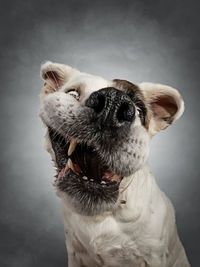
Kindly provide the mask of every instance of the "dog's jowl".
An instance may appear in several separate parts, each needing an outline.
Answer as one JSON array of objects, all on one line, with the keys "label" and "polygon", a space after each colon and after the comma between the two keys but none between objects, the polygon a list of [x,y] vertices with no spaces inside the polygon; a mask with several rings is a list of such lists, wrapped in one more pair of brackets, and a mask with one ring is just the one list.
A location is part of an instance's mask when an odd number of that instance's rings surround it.
[{"label": "dog's jowl", "polygon": [[45,62],[41,68],[41,75],[45,82],[41,95],[41,101],[40,116],[46,127],[45,145],[53,160],[57,171],[55,185],[57,196],[61,197],[69,267],[126,267],[190,267],[183,247],[177,233],[173,206],[167,197],[158,187],[148,165],[149,143],[152,137],[158,132],[174,122],[182,115],[184,108],[183,100],[176,89],[162,84],[142,83],[137,85],[127,81],[117,79],[108,81],[100,77],[81,72],[69,66],[50,62]]}]

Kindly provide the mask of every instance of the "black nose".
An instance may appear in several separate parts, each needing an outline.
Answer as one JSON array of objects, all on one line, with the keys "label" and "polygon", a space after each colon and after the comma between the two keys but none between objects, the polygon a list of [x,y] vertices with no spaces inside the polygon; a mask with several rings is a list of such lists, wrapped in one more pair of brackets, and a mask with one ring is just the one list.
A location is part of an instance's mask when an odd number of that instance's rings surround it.
[{"label": "black nose", "polygon": [[104,88],[94,92],[90,96],[86,101],[86,106],[92,108],[93,110],[93,119],[97,120],[99,125],[102,127],[119,127],[125,124],[126,123],[130,123],[134,120],[135,116],[135,108],[133,103],[129,96],[123,92],[119,90],[112,87],[107,87],[109,88]]}]

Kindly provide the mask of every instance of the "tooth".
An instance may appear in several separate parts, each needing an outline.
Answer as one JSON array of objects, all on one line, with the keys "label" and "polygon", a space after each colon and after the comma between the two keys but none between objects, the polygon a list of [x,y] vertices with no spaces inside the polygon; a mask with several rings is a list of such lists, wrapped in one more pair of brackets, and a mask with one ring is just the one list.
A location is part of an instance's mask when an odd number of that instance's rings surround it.
[{"label": "tooth", "polygon": [[91,182],[94,182],[94,179],[90,179]]},{"label": "tooth", "polygon": [[72,160],[69,158],[67,163],[69,168],[71,168],[73,171],[74,173],[75,171]]},{"label": "tooth", "polygon": [[120,176],[119,176],[116,174],[112,176],[110,180],[111,182],[116,181],[116,182],[120,182]]},{"label": "tooth", "polygon": [[84,180],[88,180],[87,176],[83,176],[82,179]]},{"label": "tooth", "polygon": [[106,182],[105,181],[101,181],[101,184],[106,184]]},{"label": "tooth", "polygon": [[68,151],[68,156],[70,156],[74,151],[76,147],[77,143],[75,140],[72,140],[70,143]]}]

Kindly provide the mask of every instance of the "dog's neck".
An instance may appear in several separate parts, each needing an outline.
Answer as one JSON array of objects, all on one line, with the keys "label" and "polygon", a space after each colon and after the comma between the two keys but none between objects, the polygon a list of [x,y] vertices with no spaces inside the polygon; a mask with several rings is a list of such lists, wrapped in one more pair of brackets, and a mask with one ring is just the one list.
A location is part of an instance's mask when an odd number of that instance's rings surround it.
[{"label": "dog's neck", "polygon": [[65,207],[65,204],[63,203],[64,210],[68,212],[68,218],[70,218],[69,213],[77,219],[80,217],[80,219],[86,222],[89,220],[91,223],[91,220],[99,222],[107,217],[111,216],[115,218],[120,221],[127,222],[132,222],[137,221],[142,214],[145,207],[145,210],[151,204],[149,200],[153,201],[153,195],[152,188],[159,190],[157,186],[154,178],[151,172],[150,168],[148,164],[146,164],[132,175],[129,177],[123,179],[121,183],[120,188],[119,198],[114,211],[110,212],[106,212],[100,215],[91,217],[85,216],[80,215],[73,211],[68,208],[70,207]]},{"label": "dog's neck", "polygon": [[[187,262],[186,256],[179,253],[185,253],[181,246],[176,230],[175,224],[171,228],[171,221],[175,221],[173,208],[170,202],[158,187],[154,178],[148,165],[134,173],[130,178],[124,179],[121,185],[121,191],[118,204],[114,211],[101,214],[97,216],[83,216],[70,210],[63,202],[63,208],[64,226],[68,242],[67,246],[69,251],[72,252],[78,248],[86,252],[86,256],[91,255],[92,259],[100,253],[104,260],[110,260],[109,250],[111,253],[114,247],[119,260],[121,251],[125,251],[130,263],[135,263],[135,266],[147,266],[145,265],[138,265],[138,260],[145,260],[151,262],[150,266],[173,266],[174,259],[173,252],[181,258],[181,262]],[[171,254],[170,265],[161,265],[157,255],[162,253],[163,248]],[[121,266],[116,259],[115,265],[111,266]],[[154,251],[152,255],[146,253],[146,251]],[[92,263],[90,266],[103,266],[101,265],[96,265]],[[190,266],[182,264],[181,266]],[[123,204],[120,202],[124,200]]]},{"label": "dog's neck", "polygon": [[115,211],[117,217],[121,218],[124,222],[127,221],[131,221],[133,222],[138,220],[138,219],[142,214],[144,209],[145,209],[149,206],[149,202],[150,198],[152,202],[153,197],[152,192],[152,188],[155,188],[155,184],[158,191],[159,189],[156,184],[155,180],[153,176],[150,168],[148,164],[146,164],[140,169],[134,173],[131,177],[127,179],[125,178],[122,182],[120,188],[121,194],[120,192],[119,200],[121,204],[117,210]]}]

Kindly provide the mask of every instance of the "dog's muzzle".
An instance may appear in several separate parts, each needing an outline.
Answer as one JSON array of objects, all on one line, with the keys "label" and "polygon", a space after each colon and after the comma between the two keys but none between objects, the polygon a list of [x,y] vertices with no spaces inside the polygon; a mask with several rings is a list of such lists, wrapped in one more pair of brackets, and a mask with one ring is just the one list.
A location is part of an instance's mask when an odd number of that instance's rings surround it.
[{"label": "dog's muzzle", "polygon": [[[112,87],[108,87],[99,90],[92,93],[84,103],[80,104],[81,112],[77,110],[77,115],[70,121],[70,110],[69,117],[65,116],[67,121],[60,126],[54,127],[48,125],[50,139],[55,155],[55,159],[57,167],[57,177],[55,184],[59,191],[65,193],[69,200],[78,212],[87,215],[91,215],[98,214],[104,211],[112,210],[117,202],[121,180],[126,176],[130,175],[137,166],[139,157],[136,157],[136,151],[132,148],[138,146],[130,145],[130,130],[136,116],[136,111],[135,104],[127,94],[119,90]],[[55,117],[55,122],[59,121],[59,116]],[[132,162],[134,157],[136,165],[134,167]],[[48,114],[53,117],[56,112]],[[55,129],[58,128],[60,132]]]}]

